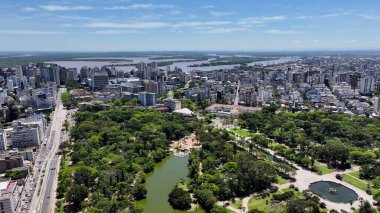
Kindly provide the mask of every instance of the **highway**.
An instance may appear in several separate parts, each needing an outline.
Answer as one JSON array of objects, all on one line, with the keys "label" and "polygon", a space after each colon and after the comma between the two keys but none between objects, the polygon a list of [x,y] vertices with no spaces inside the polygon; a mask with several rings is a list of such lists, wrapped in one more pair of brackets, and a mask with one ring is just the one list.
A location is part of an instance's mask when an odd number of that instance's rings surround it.
[{"label": "highway", "polygon": [[234,104],[236,107],[239,103],[239,99],[240,85],[240,79],[238,82],[235,98],[234,103]]},{"label": "highway", "polygon": [[60,97],[61,93],[67,90],[64,88],[60,88],[57,95],[56,104],[51,124],[50,131],[46,146],[42,146],[39,153],[40,161],[37,168],[40,172],[35,174],[34,177],[35,188],[30,205],[29,212],[35,212],[47,213],[54,212],[55,195],[55,191],[58,174],[58,168],[60,161],[60,156],[56,154],[59,148],[59,144],[62,142],[61,138],[64,134],[62,130],[64,120],[66,119],[67,111],[63,106],[61,102]]}]

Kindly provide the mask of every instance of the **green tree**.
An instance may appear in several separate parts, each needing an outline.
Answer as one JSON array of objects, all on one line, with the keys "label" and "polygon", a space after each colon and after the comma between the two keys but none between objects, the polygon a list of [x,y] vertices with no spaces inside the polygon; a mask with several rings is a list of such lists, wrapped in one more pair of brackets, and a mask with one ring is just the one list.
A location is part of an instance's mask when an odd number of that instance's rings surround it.
[{"label": "green tree", "polygon": [[189,192],[184,190],[183,189],[176,186],[176,188],[175,186],[171,192],[170,192],[168,200],[171,205],[174,209],[185,210],[187,210],[191,208],[191,204],[192,200]]},{"label": "green tree", "polygon": [[72,101],[71,96],[68,92],[64,92],[60,95],[62,96],[60,97],[62,102],[64,106],[69,108],[72,104]]},{"label": "green tree", "polygon": [[304,213],[311,212],[310,210],[310,206],[309,202],[303,199],[295,198],[297,199],[293,199],[287,202],[286,208],[286,212],[289,213]]},{"label": "green tree", "polygon": [[146,198],[147,191],[146,187],[142,184],[137,184],[133,187],[132,192],[132,194],[135,200],[141,200]]},{"label": "green tree", "polygon": [[211,209],[211,213],[228,213],[228,211],[225,207],[219,206],[213,206],[215,207]]},{"label": "green tree", "polygon": [[17,171],[9,171],[11,170],[7,171],[6,170],[5,177],[10,178],[12,179],[10,180],[15,180],[20,179],[24,177],[23,172],[21,171],[15,170]]},{"label": "green tree", "polygon": [[203,189],[196,191],[195,196],[196,197],[198,202],[206,211],[210,211],[214,206],[217,200],[216,199],[212,191],[207,189]]},{"label": "green tree", "polygon": [[86,186],[80,185],[74,185],[68,189],[66,196],[66,200],[71,203],[72,203],[75,208],[79,208],[80,207],[80,203],[88,196],[88,189]]},{"label": "green tree", "polygon": [[364,201],[360,206],[359,209],[359,213],[375,213],[377,212],[375,208],[374,209],[368,201]]},{"label": "green tree", "polygon": [[63,125],[66,131],[68,131],[70,126],[70,125],[69,121],[65,119],[63,123]]},{"label": "green tree", "polygon": [[377,193],[373,196],[374,200],[378,203],[380,203],[380,192]]}]

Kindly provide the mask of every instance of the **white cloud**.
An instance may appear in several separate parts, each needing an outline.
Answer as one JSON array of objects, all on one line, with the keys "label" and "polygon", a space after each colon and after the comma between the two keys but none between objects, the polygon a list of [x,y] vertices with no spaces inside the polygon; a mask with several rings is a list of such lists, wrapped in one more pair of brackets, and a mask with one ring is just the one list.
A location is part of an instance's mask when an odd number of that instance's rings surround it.
[{"label": "white cloud", "polygon": [[311,19],[315,17],[313,16],[296,16],[295,19],[303,20],[307,19]]},{"label": "white cloud", "polygon": [[0,30],[0,33],[3,34],[21,35],[58,35],[67,34],[66,32],[54,31],[44,31],[30,30],[16,29],[14,30]]},{"label": "white cloud", "polygon": [[77,20],[91,20],[95,21],[106,20],[108,19],[103,19],[90,17],[80,16],[70,16],[60,15],[57,17],[62,19]]},{"label": "white cloud", "polygon": [[345,43],[355,43],[357,41],[353,40],[346,40]]},{"label": "white cloud", "polygon": [[330,17],[334,17],[341,16],[350,15],[353,13],[347,12],[340,12],[338,13],[332,13],[323,15],[321,16],[327,18]]},{"label": "white cloud", "polygon": [[174,10],[169,13],[172,15],[180,15],[181,13],[182,12],[178,10]]},{"label": "white cloud", "polygon": [[214,28],[204,31],[206,33],[216,34],[221,33],[226,33],[237,32],[248,31],[248,29],[246,28],[236,28],[230,27],[232,28],[225,27],[227,28]]},{"label": "white cloud", "polygon": [[259,24],[272,21],[277,21],[284,20],[287,18],[284,16],[265,16],[263,17],[252,17],[244,18],[238,21],[238,24],[241,25],[246,25]]},{"label": "white cloud", "polygon": [[199,9],[208,9],[217,8],[213,5],[204,5],[199,7],[201,8]]},{"label": "white cloud", "polygon": [[204,22],[180,22],[176,24],[173,25],[174,28],[192,28],[196,27],[213,26],[221,26],[230,24],[233,22],[225,21],[208,21]]},{"label": "white cloud", "polygon": [[225,12],[211,11],[210,14],[211,16],[218,17],[229,16],[234,14],[236,13],[230,12]]},{"label": "white cloud", "polygon": [[107,7],[104,9],[109,10],[127,10],[144,9],[172,9],[177,8],[177,6],[169,4],[157,4],[159,5],[151,4],[131,4],[133,5],[125,6],[117,6]]},{"label": "white cloud", "polygon": [[68,11],[85,10],[89,10],[94,9],[93,7],[89,6],[71,6],[55,5],[44,5],[39,7],[45,10],[52,11]]},{"label": "white cloud", "polygon": [[32,12],[30,11],[35,11],[38,9],[31,7],[25,7],[24,6],[23,11]]},{"label": "white cloud", "polygon": [[60,25],[63,27],[67,27],[67,28],[71,27],[75,27],[75,25],[73,24],[64,24]]},{"label": "white cloud", "polygon": [[371,20],[380,20],[380,16],[365,15],[359,15],[359,17],[360,17]]},{"label": "white cloud", "polygon": [[300,31],[286,30],[270,29],[271,30],[266,30],[263,32],[270,34],[282,35],[287,34],[299,34],[303,32]]},{"label": "white cloud", "polygon": [[118,23],[102,22],[99,22],[95,23],[91,23],[86,25],[86,27],[93,28],[105,28],[130,29],[142,29],[159,28],[164,27],[168,25],[168,23],[162,22],[140,22],[122,23],[124,24]]},{"label": "white cloud", "polygon": [[144,33],[143,31],[135,30],[103,30],[99,31],[96,31],[91,34],[104,35],[111,35],[128,34],[137,34]]}]

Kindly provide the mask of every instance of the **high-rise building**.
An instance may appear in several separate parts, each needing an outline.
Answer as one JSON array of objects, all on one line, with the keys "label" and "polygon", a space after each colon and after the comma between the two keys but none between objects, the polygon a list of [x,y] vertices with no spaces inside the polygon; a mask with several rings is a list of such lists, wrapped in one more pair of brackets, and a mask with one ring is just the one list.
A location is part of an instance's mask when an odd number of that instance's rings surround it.
[{"label": "high-rise building", "polygon": [[16,148],[21,147],[25,147],[39,145],[40,143],[40,138],[38,132],[38,128],[34,127],[19,127],[16,129],[14,129],[11,131],[10,132],[12,144],[12,147]]},{"label": "high-rise building", "polygon": [[15,69],[15,74],[16,76],[21,78],[22,76],[23,78],[23,71],[22,66],[16,66]]},{"label": "high-rise building", "polygon": [[90,76],[90,71],[88,67],[85,66],[81,68],[80,73],[81,83],[85,83],[86,81]]},{"label": "high-rise building", "polygon": [[7,141],[6,134],[3,129],[2,131],[1,129],[0,134],[0,150],[6,150],[7,148],[7,144],[8,146]]},{"label": "high-rise building", "polygon": [[60,67],[58,66],[52,66],[51,68],[50,66],[49,73],[49,80],[56,83],[58,85],[62,84],[61,83],[60,78]]},{"label": "high-rise building", "polygon": [[155,93],[144,92],[140,92],[139,94],[138,92],[138,98],[141,104],[141,105],[146,106],[152,106],[156,105],[157,94]]},{"label": "high-rise building", "polygon": [[372,94],[375,88],[375,78],[371,76],[365,76],[360,79],[360,94],[367,95],[368,95]]},{"label": "high-rise building", "polygon": [[373,100],[373,112],[377,114],[380,114],[380,99],[379,97],[375,97]]},{"label": "high-rise building", "polygon": [[91,79],[91,86],[93,90],[97,90],[97,89],[101,90],[105,88],[109,83],[109,77],[107,72],[96,72],[92,74]]},{"label": "high-rise building", "polygon": [[8,154],[4,154],[0,155],[0,173],[2,173],[8,170],[19,167],[22,167],[24,163],[23,161],[23,157],[21,155],[17,154],[12,155]]}]

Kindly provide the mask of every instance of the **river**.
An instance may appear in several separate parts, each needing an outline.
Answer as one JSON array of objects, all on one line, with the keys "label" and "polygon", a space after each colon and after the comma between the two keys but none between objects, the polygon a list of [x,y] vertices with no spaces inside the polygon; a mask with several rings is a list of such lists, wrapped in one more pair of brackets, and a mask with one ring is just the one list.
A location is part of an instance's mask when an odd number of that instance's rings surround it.
[{"label": "river", "polygon": [[[158,62],[171,61],[175,61],[170,67],[172,71],[176,67],[181,68],[183,72],[188,72],[194,70],[208,71],[222,69],[230,69],[236,66],[240,66],[239,64],[227,65],[223,65],[200,67],[188,67],[191,65],[197,65],[210,62],[216,58],[209,58],[208,60],[192,61],[186,61],[178,62],[178,60],[186,60],[184,59],[167,59],[153,60],[148,57],[126,57],[121,59],[130,60],[132,61],[122,61],[112,62],[112,59],[108,59],[110,61],[89,61],[87,57],[85,61],[51,61],[45,63],[53,63],[63,67],[70,68],[76,68],[79,70],[84,66],[92,68],[96,66],[99,67],[106,66],[110,66],[114,64],[130,64],[143,62],[148,63],[155,61]],[[300,57],[282,57],[272,60],[260,61],[247,64],[250,66],[261,64],[265,66],[268,65],[280,64],[297,60]],[[117,66],[116,69],[126,71],[131,71],[132,69],[136,70],[136,67],[132,66]],[[103,59],[108,60],[105,58],[92,58],[95,59]],[[164,69],[167,67],[158,67]]]},{"label": "river", "polygon": [[[181,178],[187,180],[188,171],[187,167],[188,161],[187,157],[182,158],[173,156],[170,156],[164,160],[160,163],[156,165],[154,172],[150,173],[147,178],[146,182],[147,194],[147,198],[143,200],[137,202],[137,206],[144,208],[144,213],[183,213],[189,211],[181,211],[173,209],[168,202],[168,196],[171,191],[176,184],[180,182]],[[197,213],[203,213],[204,211],[198,209]]]}]

